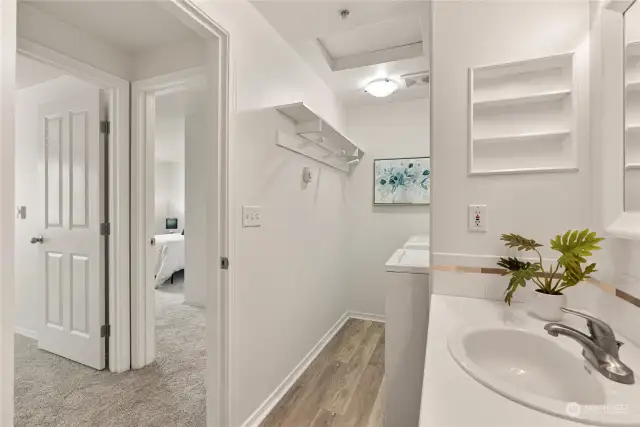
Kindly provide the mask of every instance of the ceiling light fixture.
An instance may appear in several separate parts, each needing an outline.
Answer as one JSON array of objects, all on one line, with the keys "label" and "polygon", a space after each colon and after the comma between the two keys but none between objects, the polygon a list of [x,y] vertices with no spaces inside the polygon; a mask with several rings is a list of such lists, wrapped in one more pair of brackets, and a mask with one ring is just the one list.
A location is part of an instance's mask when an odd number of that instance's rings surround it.
[{"label": "ceiling light fixture", "polygon": [[386,97],[390,95],[396,91],[399,87],[398,83],[394,81],[387,78],[376,80],[369,83],[365,88],[365,92],[366,92],[375,97]]}]

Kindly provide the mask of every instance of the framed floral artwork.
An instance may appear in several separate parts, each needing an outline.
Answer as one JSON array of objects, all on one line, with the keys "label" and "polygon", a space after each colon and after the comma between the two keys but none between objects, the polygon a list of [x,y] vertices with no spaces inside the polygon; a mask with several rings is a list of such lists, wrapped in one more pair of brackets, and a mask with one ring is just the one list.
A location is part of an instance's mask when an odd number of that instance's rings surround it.
[{"label": "framed floral artwork", "polygon": [[430,181],[431,177],[430,164],[430,157],[413,158],[375,159],[374,164],[373,205],[419,205],[430,204]]}]

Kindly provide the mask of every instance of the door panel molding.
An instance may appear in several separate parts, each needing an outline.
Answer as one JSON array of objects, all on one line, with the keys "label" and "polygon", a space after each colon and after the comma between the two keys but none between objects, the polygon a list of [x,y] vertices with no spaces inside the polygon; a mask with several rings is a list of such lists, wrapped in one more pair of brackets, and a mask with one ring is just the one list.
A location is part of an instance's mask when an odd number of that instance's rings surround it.
[{"label": "door panel molding", "polygon": [[[69,113],[70,131],[70,141],[69,178],[69,193],[70,201],[69,212],[70,216],[69,220],[70,228],[87,228],[90,221],[89,198],[89,177],[88,166],[89,162],[88,131],[88,111],[73,111]],[[74,119],[81,117],[83,121],[79,123]],[[79,129],[75,128],[79,124],[83,126]]]}]

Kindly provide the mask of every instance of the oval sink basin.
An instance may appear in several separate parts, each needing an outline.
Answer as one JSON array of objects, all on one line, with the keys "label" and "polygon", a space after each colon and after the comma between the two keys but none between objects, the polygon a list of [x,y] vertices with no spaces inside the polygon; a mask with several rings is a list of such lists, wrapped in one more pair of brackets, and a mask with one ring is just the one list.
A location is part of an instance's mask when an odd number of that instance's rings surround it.
[{"label": "oval sink basin", "polygon": [[637,385],[618,384],[606,379],[587,365],[580,352],[556,340],[563,339],[550,337],[543,331],[539,333],[531,331],[497,326],[493,327],[469,327],[458,330],[449,337],[449,349],[452,356],[471,377],[492,390],[525,406],[560,417],[595,425],[640,425],[640,414],[637,407],[633,407],[628,403],[640,401],[640,395]]}]

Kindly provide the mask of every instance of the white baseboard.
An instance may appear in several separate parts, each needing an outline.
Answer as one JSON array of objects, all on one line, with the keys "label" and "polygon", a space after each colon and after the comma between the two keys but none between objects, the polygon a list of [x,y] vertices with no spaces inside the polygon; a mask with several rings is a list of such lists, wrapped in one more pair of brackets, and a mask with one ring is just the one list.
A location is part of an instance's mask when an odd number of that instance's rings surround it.
[{"label": "white baseboard", "polygon": [[366,320],[385,323],[385,317],[384,315],[368,313],[353,311],[348,311],[347,313],[349,318],[359,319],[362,320]]},{"label": "white baseboard", "polygon": [[344,325],[350,317],[350,312],[345,312],[341,317],[329,330],[302,360],[285,379],[247,420],[242,425],[242,427],[258,427],[261,423],[279,402],[326,346],[336,334]]},{"label": "white baseboard", "polygon": [[14,332],[17,334],[30,338],[37,340],[38,336],[37,331],[32,330],[16,326],[15,325]]}]

